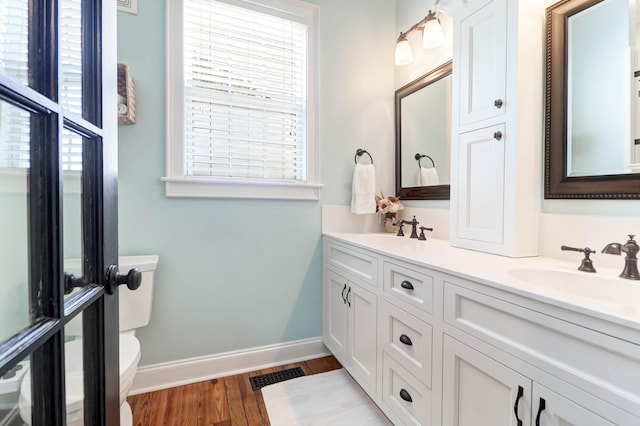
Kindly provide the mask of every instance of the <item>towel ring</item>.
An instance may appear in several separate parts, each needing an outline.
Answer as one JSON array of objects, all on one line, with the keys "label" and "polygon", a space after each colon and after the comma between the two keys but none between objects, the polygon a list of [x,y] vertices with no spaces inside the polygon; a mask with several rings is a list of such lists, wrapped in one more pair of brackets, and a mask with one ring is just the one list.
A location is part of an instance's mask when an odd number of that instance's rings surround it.
[{"label": "towel ring", "polygon": [[431,161],[433,169],[434,167],[435,169],[435,164],[433,160],[430,156],[426,155],[422,155],[418,153],[416,153],[414,157],[418,162],[419,169],[420,167],[421,169],[421,165],[420,161],[421,159],[426,157],[427,158]]},{"label": "towel ring", "polygon": [[369,157],[371,161],[371,164],[373,164],[373,160],[371,155],[365,150],[361,149],[357,149],[356,153],[354,157],[354,161],[357,165],[357,157],[361,157],[363,154],[367,154]]}]

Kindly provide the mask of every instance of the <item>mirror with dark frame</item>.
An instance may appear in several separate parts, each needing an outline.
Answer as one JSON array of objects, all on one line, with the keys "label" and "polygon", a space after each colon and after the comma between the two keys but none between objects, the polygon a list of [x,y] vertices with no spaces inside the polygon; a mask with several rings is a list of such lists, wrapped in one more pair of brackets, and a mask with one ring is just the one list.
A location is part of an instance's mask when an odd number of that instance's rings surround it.
[{"label": "mirror with dark frame", "polygon": [[[637,50],[635,1],[623,0],[563,0],[547,8],[546,27],[547,39],[545,135],[545,199],[640,199],[640,146],[638,142],[640,127],[637,115],[640,111],[638,93],[640,70],[640,54]],[[602,27],[602,22],[607,22],[606,28]]]},{"label": "mirror with dark frame", "polygon": [[395,91],[396,195],[403,200],[448,200],[450,196],[450,179],[451,99],[451,81],[452,63],[449,61],[444,64]]}]

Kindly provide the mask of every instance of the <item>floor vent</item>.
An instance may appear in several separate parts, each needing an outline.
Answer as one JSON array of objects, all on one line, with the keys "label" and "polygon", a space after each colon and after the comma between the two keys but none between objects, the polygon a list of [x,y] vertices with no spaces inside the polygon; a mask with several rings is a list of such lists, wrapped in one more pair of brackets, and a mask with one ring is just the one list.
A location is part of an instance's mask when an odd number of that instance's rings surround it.
[{"label": "floor vent", "polygon": [[256,376],[248,377],[253,391],[258,390],[265,386],[284,381],[299,377],[305,376],[305,374],[301,367],[297,367],[288,369],[265,374]]}]

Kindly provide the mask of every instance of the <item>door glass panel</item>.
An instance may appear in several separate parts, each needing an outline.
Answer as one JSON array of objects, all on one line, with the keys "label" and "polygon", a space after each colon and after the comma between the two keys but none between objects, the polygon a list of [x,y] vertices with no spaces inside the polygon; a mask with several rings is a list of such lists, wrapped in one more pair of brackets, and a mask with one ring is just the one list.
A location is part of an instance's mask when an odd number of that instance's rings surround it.
[{"label": "door glass panel", "polygon": [[0,0],[0,71],[6,74],[24,84],[28,84],[28,41],[29,35],[28,24],[29,0]]},{"label": "door glass panel", "polygon": [[65,128],[62,137],[63,192],[63,242],[64,270],[67,274],[71,274],[79,280],[83,275],[83,268],[82,255],[83,251],[82,218],[82,154],[83,136]]},{"label": "door glass panel", "polygon": [[30,420],[31,410],[31,403],[30,392],[31,386],[29,370],[30,363],[28,357],[20,362],[0,378],[0,425],[14,426],[23,425],[26,421]]},{"label": "door glass panel", "polygon": [[62,62],[61,66],[62,80],[62,84],[60,87],[60,97],[62,105],[70,111],[80,115],[82,114],[82,43],[81,0],[62,0],[61,39],[61,44],[62,48],[61,52]]},{"label": "door glass panel", "polygon": [[67,425],[84,425],[84,397],[82,331],[82,315],[80,314],[71,320],[65,328],[65,374],[66,396],[66,407]]},{"label": "door glass panel", "polygon": [[28,188],[30,133],[30,113],[1,100],[0,103],[0,209],[3,213],[0,222],[0,267],[2,274],[0,281],[0,342],[5,340],[29,324],[28,259]]}]

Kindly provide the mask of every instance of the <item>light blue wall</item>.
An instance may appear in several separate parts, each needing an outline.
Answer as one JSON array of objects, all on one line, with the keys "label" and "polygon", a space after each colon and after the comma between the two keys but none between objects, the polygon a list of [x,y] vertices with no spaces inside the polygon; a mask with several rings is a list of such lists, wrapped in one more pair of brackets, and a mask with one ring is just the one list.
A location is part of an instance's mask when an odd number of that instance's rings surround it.
[{"label": "light blue wall", "polygon": [[321,203],[349,205],[353,158],[356,148],[365,148],[374,156],[380,189],[388,192],[393,186],[393,112],[395,0],[315,0],[320,7],[320,114],[321,178],[325,185],[320,202],[166,198],[160,178],[165,175],[165,1],[139,0],[139,15],[119,13],[118,36],[119,61],[129,64],[136,82],[137,124],[119,128],[119,228],[120,254],[127,255],[156,253],[160,256],[150,325],[138,331],[142,346],[142,365],[152,364],[321,336]]}]

